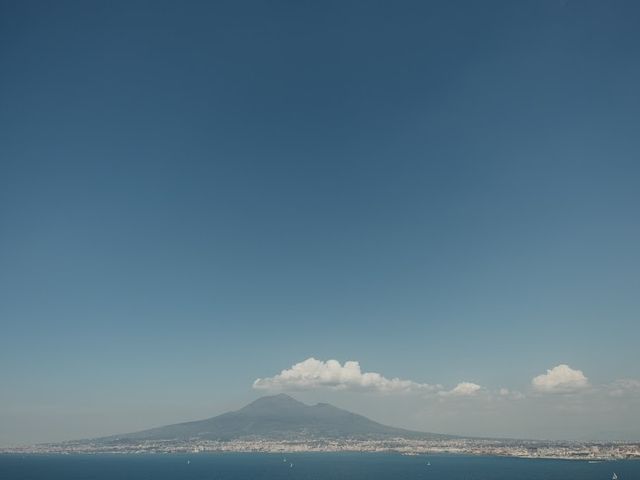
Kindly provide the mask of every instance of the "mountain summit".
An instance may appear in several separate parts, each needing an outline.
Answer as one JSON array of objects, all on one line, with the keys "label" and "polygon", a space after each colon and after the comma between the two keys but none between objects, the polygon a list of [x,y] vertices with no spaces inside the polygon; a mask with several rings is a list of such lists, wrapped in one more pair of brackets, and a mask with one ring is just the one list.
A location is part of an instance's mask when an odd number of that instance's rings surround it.
[{"label": "mountain summit", "polygon": [[307,405],[286,394],[274,395],[261,397],[240,409],[239,412],[244,412],[250,414],[258,414],[262,413],[271,415],[279,412],[284,413],[292,411],[297,411],[308,407]]},{"label": "mountain summit", "polygon": [[307,405],[285,394],[280,394],[260,398],[238,410],[203,420],[165,426],[139,432],[102,438],[103,441],[174,440],[202,439],[207,440],[231,440],[245,438],[282,439],[319,438],[347,438],[374,439],[398,437],[409,438],[447,438],[445,435],[417,432],[384,425],[357,414],[336,407],[326,403]]}]

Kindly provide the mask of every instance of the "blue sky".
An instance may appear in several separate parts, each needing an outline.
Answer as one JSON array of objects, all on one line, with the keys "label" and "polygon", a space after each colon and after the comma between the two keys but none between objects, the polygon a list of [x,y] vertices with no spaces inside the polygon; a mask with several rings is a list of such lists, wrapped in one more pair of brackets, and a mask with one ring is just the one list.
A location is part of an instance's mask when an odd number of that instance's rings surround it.
[{"label": "blue sky", "polygon": [[[0,445],[113,433],[212,415],[238,406],[260,394],[251,384],[309,358],[359,361],[363,371],[452,389],[462,381],[481,386],[483,394],[463,400],[489,403],[501,387],[526,397],[501,411],[508,419],[503,425],[490,413],[460,415],[479,410],[474,404],[452,405],[445,395],[384,394],[336,389],[336,385],[291,386],[304,401],[330,401],[394,424],[435,431],[568,438],[595,436],[639,438],[638,391],[630,388],[614,402],[605,395],[619,379],[639,379],[640,241],[639,204],[640,10],[635,2],[139,2],[0,2],[0,426]],[[531,379],[562,363],[585,373],[591,393],[549,395],[533,390]],[[584,402],[573,423],[557,423],[568,402]]]}]

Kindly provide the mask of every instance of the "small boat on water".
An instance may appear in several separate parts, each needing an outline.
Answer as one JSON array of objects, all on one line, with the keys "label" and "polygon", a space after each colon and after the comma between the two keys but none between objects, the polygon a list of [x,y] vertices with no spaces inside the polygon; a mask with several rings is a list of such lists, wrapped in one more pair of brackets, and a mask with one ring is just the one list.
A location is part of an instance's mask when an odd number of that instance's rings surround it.
[{"label": "small boat on water", "polygon": [[614,472],[613,471],[612,480],[617,480],[618,478],[617,474]]},{"label": "small boat on water", "polygon": [[290,465],[290,468],[293,468],[294,466],[294,465],[292,462]]}]

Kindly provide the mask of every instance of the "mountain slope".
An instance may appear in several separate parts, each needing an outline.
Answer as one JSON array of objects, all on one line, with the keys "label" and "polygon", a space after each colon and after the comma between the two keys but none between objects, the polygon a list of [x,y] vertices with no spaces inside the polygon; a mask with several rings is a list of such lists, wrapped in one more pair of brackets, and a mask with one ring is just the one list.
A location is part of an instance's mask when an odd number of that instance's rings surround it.
[{"label": "mountain slope", "polygon": [[229,440],[244,438],[286,439],[299,438],[383,438],[399,437],[408,438],[448,438],[444,435],[418,432],[383,425],[360,415],[323,403],[310,406],[298,401],[287,395],[282,394],[260,398],[239,410],[223,414],[209,419],[165,426],[139,432],[102,438],[98,440],[113,442],[148,440],[186,440],[190,439]]}]

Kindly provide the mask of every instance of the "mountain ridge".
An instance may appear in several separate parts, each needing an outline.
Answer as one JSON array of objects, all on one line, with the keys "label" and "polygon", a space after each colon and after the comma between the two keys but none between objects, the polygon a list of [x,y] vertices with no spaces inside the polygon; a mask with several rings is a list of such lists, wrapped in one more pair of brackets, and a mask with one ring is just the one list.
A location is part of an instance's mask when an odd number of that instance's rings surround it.
[{"label": "mountain ridge", "polygon": [[226,441],[242,439],[277,439],[326,438],[377,439],[392,438],[435,439],[456,438],[450,435],[416,431],[385,425],[358,414],[334,406],[328,403],[318,403],[314,405],[308,405],[284,394],[261,397],[237,410],[228,412],[206,419],[167,425],[130,433],[97,438],[93,441],[115,443],[145,440],[163,441],[168,440],[209,440]]}]

